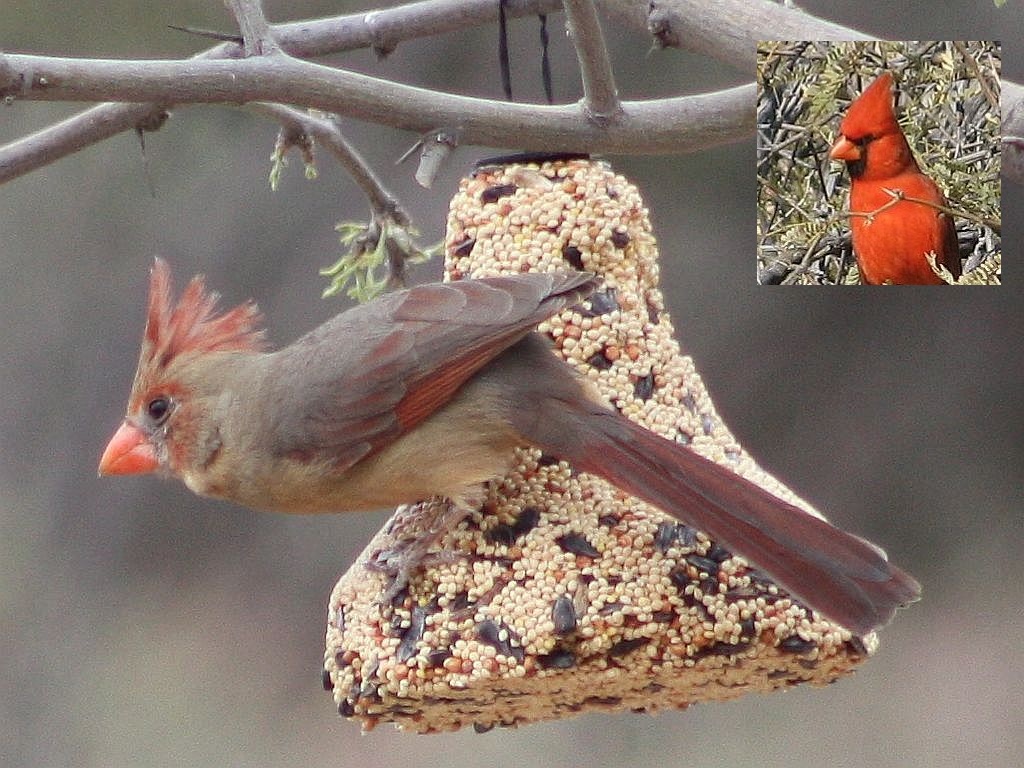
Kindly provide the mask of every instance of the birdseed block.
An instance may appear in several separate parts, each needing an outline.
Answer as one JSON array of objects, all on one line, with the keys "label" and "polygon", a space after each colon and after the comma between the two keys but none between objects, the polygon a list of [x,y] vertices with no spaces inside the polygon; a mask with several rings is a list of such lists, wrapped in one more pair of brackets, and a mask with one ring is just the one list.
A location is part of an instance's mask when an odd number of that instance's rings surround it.
[{"label": "birdseed block", "polygon": [[[743,560],[698,531],[551,456],[520,449],[507,476],[489,485],[478,508],[442,536],[432,556],[392,601],[380,604],[390,577],[373,564],[444,516],[440,499],[400,508],[334,588],[329,605],[324,680],[342,715],[369,729],[385,721],[415,733],[516,726],[594,711],[654,712],[804,684],[825,685],[848,673],[878,647],[875,633],[860,637],[812,612]],[[680,351],[658,284],[658,248],[638,188],[604,163],[577,156],[481,164],[461,185],[451,203],[446,236],[446,279],[453,280],[532,271],[585,270],[602,276],[604,285],[587,300],[540,325],[558,353],[628,418],[705,456],[814,514],[820,514],[756,465],[719,418],[691,359]]]}]

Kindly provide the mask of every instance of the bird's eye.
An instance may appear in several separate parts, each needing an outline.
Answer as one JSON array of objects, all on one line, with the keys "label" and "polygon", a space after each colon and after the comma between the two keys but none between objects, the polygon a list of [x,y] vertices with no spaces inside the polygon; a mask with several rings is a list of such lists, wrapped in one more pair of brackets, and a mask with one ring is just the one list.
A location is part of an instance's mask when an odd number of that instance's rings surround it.
[{"label": "bird's eye", "polygon": [[171,401],[165,397],[157,397],[149,401],[146,407],[147,414],[156,424],[160,424],[166,419],[170,412],[171,408]]}]

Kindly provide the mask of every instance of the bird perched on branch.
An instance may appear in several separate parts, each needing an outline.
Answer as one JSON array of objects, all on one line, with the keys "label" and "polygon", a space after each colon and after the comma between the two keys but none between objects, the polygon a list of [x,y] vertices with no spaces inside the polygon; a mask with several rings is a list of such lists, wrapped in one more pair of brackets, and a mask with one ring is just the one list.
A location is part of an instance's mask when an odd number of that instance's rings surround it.
[{"label": "bird perched on branch", "polygon": [[537,273],[424,285],[391,294],[343,312],[283,349],[264,352],[258,312],[250,302],[218,315],[215,294],[208,293],[201,278],[194,278],[176,304],[172,303],[169,268],[158,259],[152,271],[147,321],[126,417],[107,446],[99,466],[101,476],[158,472],[180,478],[194,492],[278,512],[336,512],[373,509],[445,496],[462,509],[483,484],[508,472],[515,446],[533,446],[601,478],[699,529],[750,560],[811,607],[860,635],[887,623],[897,608],[918,598],[919,585],[872,544],[840,530],[676,442],[658,436],[620,415],[554,354],[534,327],[550,316],[585,300],[600,281],[588,273]]},{"label": "bird perched on branch", "polygon": [[961,273],[958,243],[952,217],[935,206],[947,206],[946,198],[935,182],[921,171],[893,112],[892,75],[885,71],[851,104],[840,125],[840,135],[831,148],[830,158],[846,162],[851,178],[849,201],[853,248],[862,281],[867,284],[946,284],[933,271],[925,255],[935,252],[937,264],[943,265],[957,279]]}]

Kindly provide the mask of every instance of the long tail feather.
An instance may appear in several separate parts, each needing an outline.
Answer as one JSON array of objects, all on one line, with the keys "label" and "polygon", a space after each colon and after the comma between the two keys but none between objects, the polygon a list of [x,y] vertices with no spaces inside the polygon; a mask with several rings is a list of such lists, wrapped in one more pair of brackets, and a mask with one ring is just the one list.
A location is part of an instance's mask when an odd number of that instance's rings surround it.
[{"label": "long tail feather", "polygon": [[560,402],[534,423],[531,437],[540,447],[571,462],[577,469],[605,478],[619,488],[706,532],[709,536],[765,571],[782,587],[820,613],[861,636],[889,622],[897,609],[918,599],[921,587],[913,578],[888,561],[883,550],[784,501],[755,484],[679,444],[662,438],[611,411],[583,402]]}]

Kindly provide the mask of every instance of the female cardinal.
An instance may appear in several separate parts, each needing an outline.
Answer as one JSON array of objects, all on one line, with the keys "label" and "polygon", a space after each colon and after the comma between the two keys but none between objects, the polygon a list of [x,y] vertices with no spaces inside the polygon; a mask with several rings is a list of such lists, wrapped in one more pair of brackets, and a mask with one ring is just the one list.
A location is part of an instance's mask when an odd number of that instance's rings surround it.
[{"label": "female cardinal", "polygon": [[279,512],[331,512],[377,508],[444,495],[458,504],[470,491],[508,471],[515,446],[534,446],[591,473],[689,523],[753,561],[811,607],[860,635],[887,623],[897,608],[916,599],[920,589],[914,579],[888,562],[882,550],[782,500],[731,471],[637,425],[605,405],[532,329],[546,318],[587,298],[599,281],[588,273],[530,274],[424,285],[390,294],[344,312],[283,349],[265,353],[256,309],[250,302],[218,315],[215,298],[197,276],[172,307],[168,267],[158,259],[152,272],[147,322],[126,418],[109,443],[99,464],[100,475],[162,472],[181,478],[193,491]]},{"label": "female cardinal", "polygon": [[[938,264],[945,266],[955,278],[961,275],[961,266],[953,219],[928,203],[946,206],[946,199],[936,184],[920,170],[893,112],[891,74],[885,71],[852,103],[840,125],[840,136],[831,148],[830,157],[847,163],[851,178],[850,210],[854,215],[851,223],[853,247],[862,281],[874,285],[890,282],[894,284],[945,284],[932,270],[924,254],[935,252]],[[906,197],[897,201],[890,190]]]}]

